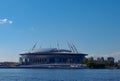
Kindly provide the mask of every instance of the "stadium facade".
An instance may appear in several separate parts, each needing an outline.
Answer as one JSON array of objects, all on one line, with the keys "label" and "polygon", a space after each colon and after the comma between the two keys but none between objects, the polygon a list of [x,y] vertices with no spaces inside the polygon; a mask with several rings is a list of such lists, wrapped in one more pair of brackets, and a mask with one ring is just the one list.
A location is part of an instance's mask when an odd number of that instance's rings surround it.
[{"label": "stadium facade", "polygon": [[19,58],[21,64],[24,65],[35,65],[50,64],[81,64],[82,62],[85,58],[85,57],[87,54],[80,53],[71,51],[71,50],[62,49],[54,48],[41,48],[37,50],[33,50],[29,52],[20,54],[21,58],[20,56],[20,60]]}]

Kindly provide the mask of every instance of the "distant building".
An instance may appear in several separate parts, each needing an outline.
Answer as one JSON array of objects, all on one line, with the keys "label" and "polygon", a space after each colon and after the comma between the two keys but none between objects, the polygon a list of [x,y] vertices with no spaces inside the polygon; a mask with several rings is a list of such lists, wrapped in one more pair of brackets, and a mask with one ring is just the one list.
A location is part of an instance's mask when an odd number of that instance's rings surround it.
[{"label": "distant building", "polygon": [[42,64],[80,64],[83,59],[85,59],[85,56],[88,54],[78,53],[73,52],[70,50],[61,49],[53,48],[42,48],[38,50],[33,50],[27,53],[23,53],[19,55],[21,55],[20,59],[20,63],[23,65],[27,65]]},{"label": "distant building", "polygon": [[98,57],[97,60],[97,62],[104,62],[104,57]]},{"label": "distant building", "polygon": [[88,60],[89,61],[94,61],[94,58],[93,57],[89,57]]},{"label": "distant building", "polygon": [[120,60],[118,60],[118,65],[120,68]]},{"label": "distant building", "polygon": [[107,60],[108,61],[110,62],[114,62],[114,58],[112,57],[108,57]]},{"label": "distant building", "polygon": [[120,60],[118,60],[118,63],[120,63]]}]

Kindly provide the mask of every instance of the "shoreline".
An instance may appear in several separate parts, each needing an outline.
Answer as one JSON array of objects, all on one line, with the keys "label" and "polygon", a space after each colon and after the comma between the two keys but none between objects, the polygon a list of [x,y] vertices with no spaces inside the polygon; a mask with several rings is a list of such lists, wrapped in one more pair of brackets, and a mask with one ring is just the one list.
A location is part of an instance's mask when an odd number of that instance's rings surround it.
[{"label": "shoreline", "polygon": [[0,67],[0,69],[89,69],[93,70],[94,69],[99,69],[97,70],[102,69],[106,69],[115,70],[120,69],[120,68],[81,68],[69,67]]}]

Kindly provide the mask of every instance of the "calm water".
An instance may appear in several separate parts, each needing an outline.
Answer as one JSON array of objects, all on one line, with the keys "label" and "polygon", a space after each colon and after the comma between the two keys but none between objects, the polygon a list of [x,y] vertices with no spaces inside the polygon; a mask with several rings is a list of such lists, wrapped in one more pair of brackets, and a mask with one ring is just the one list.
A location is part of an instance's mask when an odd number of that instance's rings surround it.
[{"label": "calm water", "polygon": [[97,70],[81,69],[71,69],[73,70],[65,69],[0,69],[0,81],[120,81],[120,70]]}]

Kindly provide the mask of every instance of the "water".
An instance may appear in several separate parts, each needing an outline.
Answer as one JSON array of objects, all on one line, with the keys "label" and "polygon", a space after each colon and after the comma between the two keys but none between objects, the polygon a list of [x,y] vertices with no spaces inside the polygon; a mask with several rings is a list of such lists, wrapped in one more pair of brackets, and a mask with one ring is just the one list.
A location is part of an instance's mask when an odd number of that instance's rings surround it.
[{"label": "water", "polygon": [[0,81],[120,81],[120,70],[107,70],[101,69],[103,70],[98,69],[100,70],[86,69],[0,69]]}]

